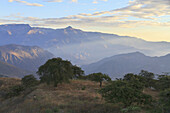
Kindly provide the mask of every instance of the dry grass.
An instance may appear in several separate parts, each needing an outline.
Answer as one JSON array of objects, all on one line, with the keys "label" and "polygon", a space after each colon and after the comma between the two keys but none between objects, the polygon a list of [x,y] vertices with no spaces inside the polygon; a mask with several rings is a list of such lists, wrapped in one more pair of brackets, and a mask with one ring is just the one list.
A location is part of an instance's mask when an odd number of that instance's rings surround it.
[{"label": "dry grass", "polygon": [[12,86],[15,85],[21,84],[21,79],[13,78],[1,78],[0,76],[0,81],[4,82],[3,83],[1,87],[0,85],[0,89],[4,89]]},{"label": "dry grass", "polygon": [[[59,84],[58,87],[48,86],[45,84],[41,84],[38,86],[36,88],[33,92],[27,94],[23,94],[17,97],[3,101],[0,105],[0,113],[57,113],[54,111],[58,111],[58,113],[118,113],[119,109],[120,108],[114,105],[108,104],[105,103],[100,94],[97,93],[100,88],[98,83],[90,81],[77,80],[73,80],[69,83]],[[12,85],[21,83],[19,82],[21,81],[16,79],[14,83]],[[34,98],[36,95],[36,99]],[[10,80],[11,79],[7,80],[10,81]]]},{"label": "dry grass", "polygon": [[[48,86],[45,84],[40,84],[40,85],[36,87],[34,91],[28,93],[26,92],[21,95],[20,96],[5,100],[1,102],[0,102],[0,113],[119,113],[120,109],[120,105],[107,104],[102,98],[98,91],[100,88],[98,83],[90,81],[80,80],[73,80],[68,83],[59,84],[58,87]],[[4,84],[0,87],[0,91],[3,89],[7,89],[12,86],[14,85],[21,84],[21,80],[19,79],[5,78],[0,78],[0,81],[3,81]],[[146,94],[152,95],[153,99],[158,99],[158,96],[159,92],[151,90],[152,89],[145,89],[144,92]],[[145,113],[145,111],[141,111],[140,113]],[[1,101],[1,97],[0,96],[0,101]],[[106,84],[105,82],[104,85]]]},{"label": "dry grass", "polygon": [[143,93],[150,95],[151,95],[154,100],[158,100],[159,98],[159,92],[155,90],[151,90],[150,88],[145,88],[147,89],[144,89]]}]

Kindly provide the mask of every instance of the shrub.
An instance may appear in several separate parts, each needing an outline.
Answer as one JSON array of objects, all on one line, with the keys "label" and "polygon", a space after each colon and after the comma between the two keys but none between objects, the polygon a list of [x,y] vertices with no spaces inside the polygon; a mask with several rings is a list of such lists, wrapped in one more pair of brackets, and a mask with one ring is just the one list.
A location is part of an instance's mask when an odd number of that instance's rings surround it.
[{"label": "shrub", "polygon": [[159,75],[157,83],[157,85],[156,89],[160,90],[164,90],[170,88],[170,76],[166,75]]},{"label": "shrub", "polygon": [[58,113],[59,112],[59,108],[57,107],[55,107],[51,109],[46,109],[45,113]]},{"label": "shrub", "polygon": [[35,75],[28,75],[22,78],[22,84],[26,87],[32,87],[37,85],[38,83],[37,79],[33,76]]},{"label": "shrub", "polygon": [[3,84],[3,81],[1,79],[0,82],[0,88]]},{"label": "shrub", "polygon": [[127,107],[132,105],[136,105],[137,103],[137,105],[150,104],[152,100],[152,97],[149,95],[144,94],[143,95],[142,90],[139,83],[138,85],[138,82],[129,82],[121,80],[116,80],[118,81],[115,81],[101,89],[100,92],[107,102],[114,103],[120,103],[120,102],[125,106],[123,107]]},{"label": "shrub", "polygon": [[126,113],[135,113],[140,111],[142,109],[140,107],[136,106],[129,106],[129,107],[121,109],[121,112]]},{"label": "shrub", "polygon": [[12,87],[11,87],[9,91],[6,96],[8,98],[9,98],[20,95],[22,91],[23,92],[25,90],[23,85],[16,85]]},{"label": "shrub", "polygon": [[170,89],[168,89],[166,90],[161,92],[160,95],[160,100],[159,100],[162,106],[162,111],[165,113],[169,113],[170,111],[170,106],[169,108],[170,104]]},{"label": "shrub", "polygon": [[105,81],[111,81],[111,79],[108,75],[100,73],[91,73],[93,74],[88,74],[90,75],[86,76],[87,79],[92,81],[99,82],[100,83],[100,87],[102,87],[102,82]]},{"label": "shrub", "polygon": [[80,89],[83,90],[87,89],[86,88],[86,86],[84,86]]}]

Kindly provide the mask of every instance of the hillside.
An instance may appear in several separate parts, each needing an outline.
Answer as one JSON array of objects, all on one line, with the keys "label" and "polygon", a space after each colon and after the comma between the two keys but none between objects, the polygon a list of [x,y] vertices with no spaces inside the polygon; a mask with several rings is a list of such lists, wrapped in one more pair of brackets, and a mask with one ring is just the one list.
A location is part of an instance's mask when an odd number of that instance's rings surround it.
[{"label": "hillside", "polygon": [[1,39],[0,45],[13,44],[25,45],[34,46],[38,46],[44,49],[48,50],[56,56],[62,57],[62,58],[70,60],[74,63],[79,65],[88,64],[98,61],[106,57],[110,57],[118,54],[139,51],[147,55],[152,56],[159,56],[167,54],[170,52],[170,43],[168,42],[152,42],[143,40],[138,38],[126,36],[120,36],[115,34],[111,34],[96,32],[89,32],[78,29],[73,28],[70,26],[66,28],[60,29],[41,28],[35,27],[31,27],[30,25],[26,24],[8,24],[6,25],[0,25],[0,41]]},{"label": "hillside", "polygon": [[94,63],[87,65],[82,66],[82,67],[85,71],[87,75],[88,74],[96,72],[100,72],[108,74],[113,78],[119,78],[124,76],[125,74],[130,73],[138,73],[142,70],[146,70],[155,73],[160,74],[163,72],[169,72],[170,70],[170,66],[169,62],[170,60],[170,56],[169,54],[164,56],[158,57],[153,57],[147,56],[142,53],[138,52],[134,52],[134,53],[123,54],[117,55],[110,57],[106,58],[95,63]]},{"label": "hillside", "polygon": [[[97,92],[99,88],[99,84],[95,82],[87,81],[72,80],[71,83],[67,84],[60,84],[56,89],[52,86],[47,86],[46,84],[42,84],[36,87],[37,88],[33,91],[28,93],[28,92],[24,93],[20,96],[5,100],[1,100],[2,98],[0,97],[0,101],[2,101],[0,104],[0,113],[52,113],[118,113],[119,108],[115,105],[110,104],[106,104],[105,102]],[[8,79],[0,78],[1,81],[5,81],[6,85],[1,87],[0,88],[0,95],[3,90],[3,89],[15,84],[20,84],[20,81],[17,79]],[[36,95],[37,99],[38,100],[34,100],[34,95]]]},{"label": "hillside", "polygon": [[42,49],[43,48],[40,48],[36,46],[24,46],[20,45],[10,44],[11,45],[0,46],[0,61],[13,65],[18,68],[25,70],[32,71],[36,71],[38,67],[44,63],[49,59],[53,57],[54,57],[54,55],[47,51]]},{"label": "hillside", "polygon": [[[105,102],[105,101],[98,92],[99,88],[99,84],[95,82],[90,81],[78,80],[72,80],[70,83],[66,84],[65,83],[61,84],[56,88],[52,86],[48,86],[45,84],[39,84],[41,85],[35,87],[34,90],[28,90],[24,92],[19,96],[10,98],[11,99],[4,99],[2,96],[5,92],[7,90],[12,86],[21,84],[21,83],[20,79],[8,78],[0,78],[0,82],[3,82],[3,85],[0,85],[0,113],[120,113],[120,111],[121,107],[116,104],[110,104]],[[153,99],[157,99],[158,97],[159,92],[150,90],[151,89],[146,89],[145,88],[144,93],[149,94],[153,96]],[[135,112],[138,113],[145,113],[145,109],[140,112]],[[34,98],[36,95],[36,99]]]},{"label": "hillside", "polygon": [[29,72],[18,68],[14,66],[7,63],[1,62],[0,60],[0,75],[3,76],[16,77],[23,77],[24,75],[29,73]]}]

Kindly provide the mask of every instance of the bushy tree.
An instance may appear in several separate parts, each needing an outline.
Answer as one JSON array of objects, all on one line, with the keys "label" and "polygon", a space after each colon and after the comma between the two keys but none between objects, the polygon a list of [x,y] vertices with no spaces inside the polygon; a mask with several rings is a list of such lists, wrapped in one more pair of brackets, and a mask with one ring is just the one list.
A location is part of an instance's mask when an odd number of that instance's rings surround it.
[{"label": "bushy tree", "polygon": [[100,73],[93,73],[91,74],[90,74],[87,76],[86,77],[88,80],[95,81],[100,83],[100,87],[102,87],[102,82],[105,81],[111,81],[111,79],[108,75]]},{"label": "bushy tree", "polygon": [[145,82],[145,78],[142,76],[137,75],[132,73],[129,73],[125,75],[123,79],[127,81],[131,81],[135,80],[136,81],[137,80],[143,83]]},{"label": "bushy tree", "polygon": [[69,82],[69,78],[70,79],[74,78],[74,75],[77,75],[81,73],[79,73],[77,74],[77,71],[74,70],[78,70],[77,67],[73,66],[70,61],[64,60],[63,60],[60,58],[54,58],[49,60],[45,63],[45,64],[39,67],[37,74],[40,76],[41,82],[46,82],[47,84],[54,83],[54,87],[55,85],[57,88],[58,83],[67,82]]},{"label": "bushy tree", "polygon": [[151,96],[147,95],[142,93],[142,87],[140,87],[140,84],[134,82],[130,82],[122,80],[117,80],[115,81],[114,81],[110,84],[101,89],[100,92],[107,102],[116,103],[121,103],[119,102],[123,103],[124,107],[128,107],[129,106],[138,104],[139,105],[145,104],[149,104],[152,100]]},{"label": "bushy tree", "polygon": [[154,73],[143,70],[142,69],[140,73],[139,74],[139,75],[149,79],[153,79],[154,77]]},{"label": "bushy tree", "polygon": [[135,86],[137,89],[142,90],[143,90],[145,85],[145,81],[144,77],[131,73],[129,73],[125,75],[123,79],[124,81],[131,82],[131,85]]},{"label": "bushy tree", "polygon": [[162,90],[169,89],[170,87],[170,76],[168,75],[159,75],[157,82],[156,87],[158,90]]},{"label": "bushy tree", "polygon": [[84,71],[79,67],[75,65],[73,67],[72,65],[74,77],[75,78],[81,79],[82,77],[83,75],[84,77]]},{"label": "bushy tree", "polygon": [[32,87],[37,85],[38,83],[37,79],[33,76],[35,75],[27,75],[23,77],[21,81],[22,81],[22,84],[26,87]]},{"label": "bushy tree", "polygon": [[170,113],[170,89],[167,89],[163,91],[160,93],[160,100],[159,100],[162,107],[162,113]]},{"label": "bushy tree", "polygon": [[0,88],[3,84],[3,81],[1,79],[0,82]]},{"label": "bushy tree", "polygon": [[23,92],[25,89],[23,85],[16,85],[11,87],[6,95],[6,98],[9,98],[20,95],[22,91]]},{"label": "bushy tree", "polygon": [[155,77],[154,73],[143,70],[140,70],[142,71],[138,74],[144,78],[145,87],[152,87],[154,83],[154,77]]}]

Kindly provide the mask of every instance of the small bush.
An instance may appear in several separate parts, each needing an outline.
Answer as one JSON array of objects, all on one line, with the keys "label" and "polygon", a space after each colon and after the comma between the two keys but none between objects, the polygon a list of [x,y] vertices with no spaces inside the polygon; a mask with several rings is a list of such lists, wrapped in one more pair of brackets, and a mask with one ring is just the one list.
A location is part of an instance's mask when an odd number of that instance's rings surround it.
[{"label": "small bush", "polygon": [[37,79],[33,76],[35,75],[28,75],[22,78],[22,84],[26,87],[32,87],[37,85],[38,83]]},{"label": "small bush", "polygon": [[6,96],[8,98],[9,96],[9,98],[20,95],[22,91],[23,92],[25,90],[23,85],[16,85],[12,87],[11,87],[9,91]]},{"label": "small bush", "polygon": [[122,112],[125,113],[135,113],[140,111],[142,109],[140,107],[134,106],[130,106],[126,108],[124,108],[120,111]]},{"label": "small bush", "polygon": [[54,107],[56,108],[53,108],[54,113],[58,113],[59,112],[59,108],[58,107]]},{"label": "small bush", "polygon": [[0,88],[3,84],[3,81],[1,79],[0,82]]},{"label": "small bush", "polygon": [[83,90],[87,89],[86,88],[86,86],[84,86],[80,89]]},{"label": "small bush", "polygon": [[58,107],[54,107],[53,109],[48,109],[44,112],[47,113],[58,113],[59,111]]},{"label": "small bush", "polygon": [[48,109],[44,112],[47,113],[55,113],[50,109]]}]

